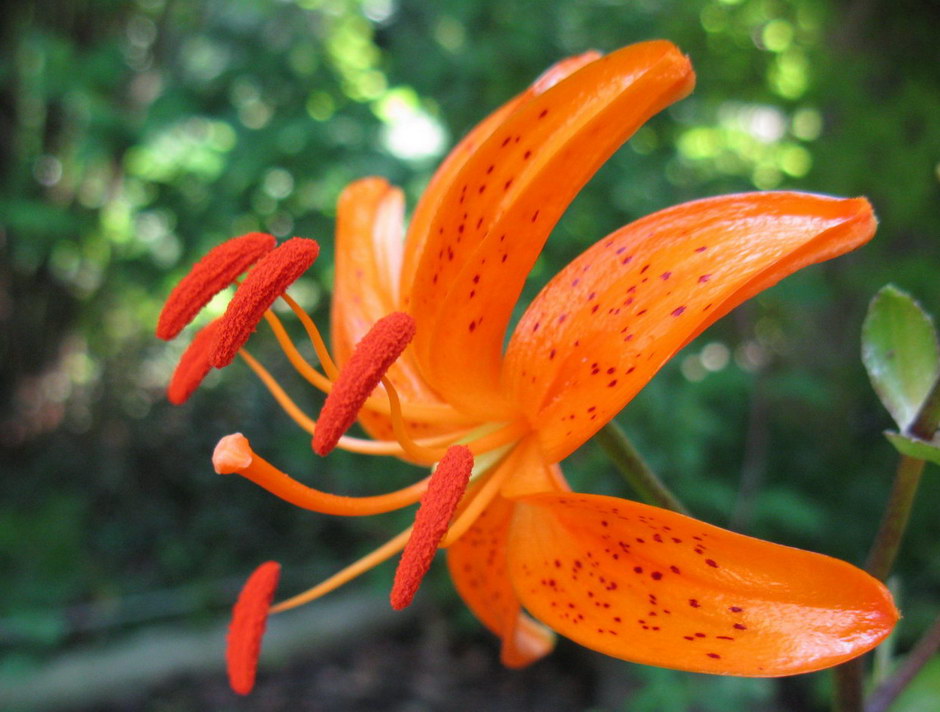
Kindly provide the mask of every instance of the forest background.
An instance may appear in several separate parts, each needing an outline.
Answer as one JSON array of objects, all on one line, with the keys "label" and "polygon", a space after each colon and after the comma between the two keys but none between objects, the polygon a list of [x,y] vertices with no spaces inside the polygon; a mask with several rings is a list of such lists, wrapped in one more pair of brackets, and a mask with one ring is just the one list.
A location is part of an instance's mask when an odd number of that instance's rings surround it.
[{"label": "forest background", "polygon": [[[499,670],[497,646],[462,607],[438,565],[413,612],[395,617],[384,609],[392,567],[383,568],[298,615],[275,643],[255,699],[240,703],[225,689],[220,628],[239,584],[256,564],[272,557],[285,564],[284,590],[300,590],[371,548],[401,525],[393,516],[366,523],[337,520],[282,506],[249,485],[214,476],[208,456],[219,436],[241,429],[285,470],[346,493],[380,492],[418,476],[406,465],[340,454],[323,461],[241,365],[212,376],[184,408],[168,405],[163,390],[183,345],[158,343],[152,332],[162,300],[193,260],[224,238],[252,230],[317,238],[324,254],[294,294],[326,324],[336,197],[349,180],[378,174],[406,188],[412,206],[441,155],[472,125],[561,57],[661,36],[689,53],[699,79],[694,94],[651,121],[595,177],[566,213],[530,278],[528,296],[572,257],[608,232],[651,211],[694,198],[753,189],[794,189],[870,198],[882,222],[875,240],[854,254],[793,276],[715,325],[669,364],[618,419],[651,464],[700,519],[773,540],[862,563],[890,486],[896,454],[880,433],[892,424],[871,390],[859,358],[860,325],[871,296],[892,282],[940,314],[940,44],[940,4],[933,0],[552,0],[74,0],[31,0],[0,8],[0,631],[0,699],[13,708],[111,710],[288,709],[348,710],[571,709],[637,710],[824,709],[830,677],[822,674],[780,681],[705,678],[610,661],[565,641],[554,656],[523,673]],[[935,468],[928,471],[893,581],[905,615],[892,646],[904,652],[935,616],[940,602],[940,489]],[[565,463],[578,489],[632,496],[598,446],[588,443]],[[940,699],[940,664],[930,664],[895,709]],[[254,347],[278,364],[271,339]],[[300,387],[282,365],[275,373]]]}]

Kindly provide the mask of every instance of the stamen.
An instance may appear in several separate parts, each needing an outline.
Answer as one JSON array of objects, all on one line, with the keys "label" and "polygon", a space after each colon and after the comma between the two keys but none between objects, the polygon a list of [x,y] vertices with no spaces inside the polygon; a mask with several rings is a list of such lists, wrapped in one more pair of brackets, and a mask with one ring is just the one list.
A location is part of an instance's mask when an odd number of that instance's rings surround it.
[{"label": "stamen", "polygon": [[269,561],[259,566],[248,579],[242,590],[234,607],[228,635],[226,656],[228,675],[231,688],[237,693],[243,695],[250,693],[254,685],[258,660],[269,613],[269,608],[279,580],[281,567],[277,562]]},{"label": "stamen", "polygon": [[212,363],[217,369],[227,366],[234,358],[238,350],[247,340],[268,308],[288,287],[307,270],[317,257],[319,248],[314,240],[295,237],[288,240],[264,256],[239,286],[221,320],[218,344]]},{"label": "stamen", "polygon": [[335,380],[338,375],[338,369],[329,353],[324,340],[319,330],[309,315],[287,294],[285,293],[280,296],[288,305],[301,322],[305,329],[317,355],[326,373],[330,380]]},{"label": "stamen", "polygon": [[313,440],[313,450],[324,457],[335,447],[340,438],[356,419],[359,411],[388,369],[401,354],[413,338],[416,326],[413,318],[405,313],[395,312],[379,320],[356,346],[351,357],[340,372],[323,406]]},{"label": "stamen", "polygon": [[440,460],[445,453],[444,448],[430,448],[422,447],[409,436],[403,419],[401,403],[398,393],[389,379],[383,377],[381,381],[385,387],[390,406],[390,415],[393,431],[398,442],[401,446],[405,454],[417,463],[430,465]]},{"label": "stamen", "polygon": [[283,612],[313,601],[332,591],[387,560],[403,549],[411,534],[412,528],[410,527],[381,546],[326,580],[302,593],[275,605],[270,610],[271,614]]},{"label": "stamen", "polygon": [[309,383],[325,393],[329,393],[332,388],[332,383],[307,362],[294,344],[279,318],[270,309],[265,312],[264,317],[274,333],[275,337],[294,369]]},{"label": "stamen", "polygon": [[[243,347],[239,353],[287,414],[303,429],[311,435],[315,432],[316,422],[300,409],[262,364]],[[341,449],[366,455],[384,455],[405,456],[405,451],[396,440],[372,440],[343,435],[336,446]],[[435,448],[442,454],[447,446],[471,434],[471,430],[456,430],[456,431],[422,439],[416,440],[414,444],[426,448]]]},{"label": "stamen", "polygon": [[206,254],[172,290],[160,314],[156,331],[158,337],[165,340],[173,339],[217,293],[229,285],[244,271],[275,247],[275,237],[261,233],[250,233],[229,240],[215,247]]},{"label": "stamen", "polygon": [[215,346],[218,329],[218,320],[213,320],[201,329],[195,336],[181,357],[171,378],[167,391],[168,400],[175,405],[179,405],[185,402],[197,388],[211,369],[210,358]]},{"label": "stamen", "polygon": [[502,485],[514,469],[505,463],[500,463],[481,485],[478,486],[464,499],[468,500],[456,517],[439,544],[439,548],[446,548],[462,537],[470,528],[483,511],[492,501],[499,492]]},{"label": "stamen", "polygon": [[252,451],[249,441],[240,432],[223,437],[219,442],[213,454],[213,465],[218,474],[239,474],[284,500],[299,507],[320,513],[343,516],[365,516],[397,510],[419,501],[427,489],[431,478],[427,477],[407,487],[382,495],[357,497],[334,495],[303,485]]},{"label": "stamen", "polygon": [[[268,310],[264,315],[282,349],[297,372],[312,385],[327,394],[331,392],[333,383],[306,361],[293,342],[282,322],[272,311]],[[471,417],[460,413],[445,403],[420,403],[406,402],[401,404],[403,416],[411,420],[438,424],[447,423],[457,425],[462,425],[477,422]],[[363,407],[375,412],[391,416],[391,405],[385,396],[378,395],[367,398]],[[324,369],[330,374],[326,361],[323,361]],[[315,343],[319,358],[323,359]],[[440,454],[430,462],[438,461]],[[307,317],[314,330],[313,322]],[[282,298],[289,299],[285,293]]]},{"label": "stamen", "polygon": [[447,452],[433,473],[416,515],[414,527],[397,568],[390,598],[392,608],[399,610],[409,605],[429,568],[439,544],[467,487],[473,466],[473,456],[466,446],[452,446]]}]

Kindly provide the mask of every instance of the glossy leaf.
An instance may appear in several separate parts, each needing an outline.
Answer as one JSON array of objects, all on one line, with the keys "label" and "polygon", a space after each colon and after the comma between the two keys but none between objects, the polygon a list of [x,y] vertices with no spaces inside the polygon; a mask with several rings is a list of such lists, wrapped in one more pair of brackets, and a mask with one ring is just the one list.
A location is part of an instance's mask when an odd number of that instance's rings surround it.
[{"label": "glossy leaf", "polygon": [[940,356],[935,328],[930,317],[911,296],[889,284],[881,289],[871,302],[862,328],[862,358],[874,389],[902,432],[910,426],[923,402],[940,373]]}]

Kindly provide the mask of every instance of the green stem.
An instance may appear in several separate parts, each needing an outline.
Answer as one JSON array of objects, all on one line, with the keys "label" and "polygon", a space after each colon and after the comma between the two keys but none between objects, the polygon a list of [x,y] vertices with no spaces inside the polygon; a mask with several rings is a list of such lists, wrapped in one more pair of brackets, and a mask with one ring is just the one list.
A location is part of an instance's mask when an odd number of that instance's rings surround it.
[{"label": "green stem", "polygon": [[[884,582],[890,574],[905,533],[925,464],[923,460],[902,455],[899,461],[888,502],[877,534],[870,550],[866,564],[866,571]],[[863,664],[861,658],[856,658],[836,668],[834,711],[839,712],[863,712]],[[931,440],[940,424],[940,378],[937,378],[913,421],[906,429],[906,433],[923,440]],[[900,693],[900,687],[894,694]]]},{"label": "green stem", "polygon": [[598,432],[594,438],[607,454],[628,483],[644,502],[684,514],[688,514],[687,510],[648,466],[619,425],[611,421]]},{"label": "green stem", "polygon": [[923,460],[901,455],[888,502],[877,534],[866,562],[866,570],[873,576],[884,582],[889,576],[901,544],[908,522],[925,464]]}]

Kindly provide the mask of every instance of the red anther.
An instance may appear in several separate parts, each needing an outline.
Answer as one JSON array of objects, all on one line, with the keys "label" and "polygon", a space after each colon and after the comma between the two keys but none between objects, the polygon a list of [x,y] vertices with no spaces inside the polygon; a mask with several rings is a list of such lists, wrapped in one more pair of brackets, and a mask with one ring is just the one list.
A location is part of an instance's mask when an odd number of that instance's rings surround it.
[{"label": "red anther", "polygon": [[237,693],[243,695],[250,693],[254,685],[258,659],[267,622],[269,609],[279,580],[281,567],[277,562],[269,561],[261,565],[254,571],[246,582],[234,607],[228,635],[226,655],[228,676],[231,688]]},{"label": "red anther", "polygon": [[400,559],[390,596],[391,606],[398,611],[410,604],[431,564],[440,542],[446,533],[457,506],[467,487],[473,466],[473,455],[467,446],[458,445],[449,447],[433,473],[416,515],[414,527]]},{"label": "red anther", "polygon": [[217,293],[231,284],[236,278],[264,255],[275,247],[275,237],[262,233],[250,233],[226,241],[209,251],[174,288],[167,299],[159,317],[156,333],[157,337],[166,340],[174,338]]},{"label": "red anther", "polygon": [[386,372],[408,345],[414,336],[416,328],[414,319],[405,313],[395,312],[377,321],[369,331],[356,346],[349,360],[342,368],[322,408],[314,433],[312,446],[315,452],[324,456],[334,448],[343,434],[351,427],[364,403],[379,383]]},{"label": "red anther", "polygon": [[185,402],[198,387],[211,368],[210,358],[214,350],[220,320],[216,319],[204,326],[195,336],[181,357],[173,374],[167,390],[168,399],[171,403],[179,405]]},{"label": "red anther", "polygon": [[212,358],[212,365],[221,368],[228,365],[253,332],[266,311],[281,294],[312,265],[318,255],[319,247],[315,240],[295,237],[283,243],[263,257],[241,283],[222,317],[216,351]]}]

